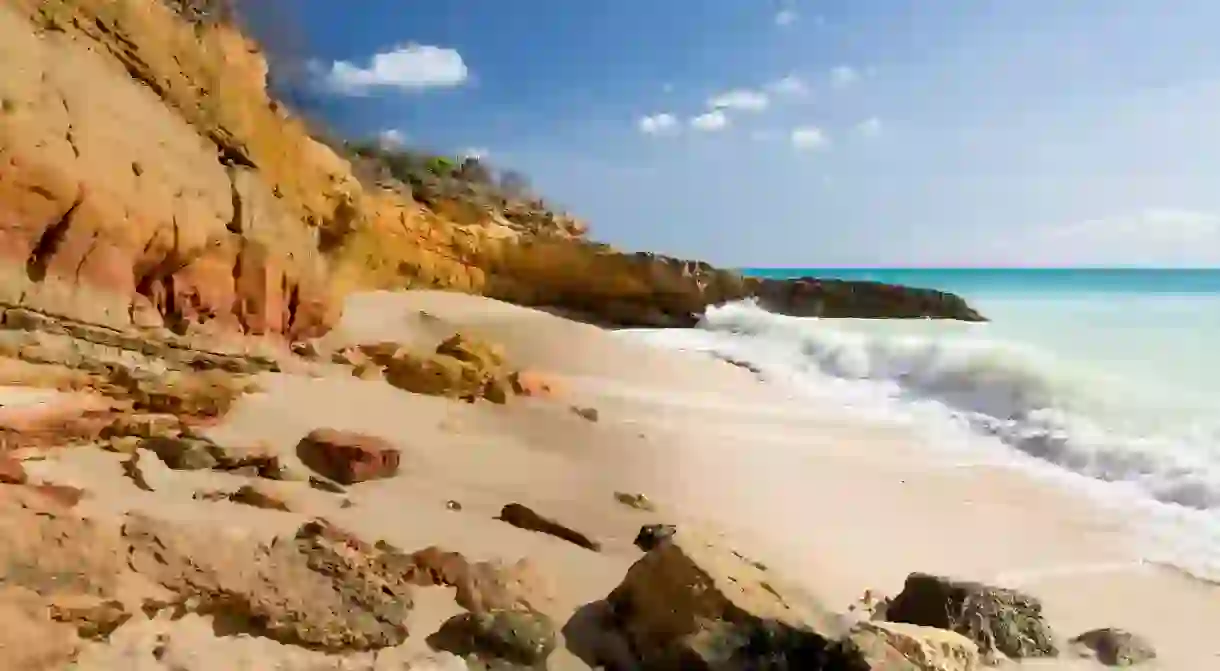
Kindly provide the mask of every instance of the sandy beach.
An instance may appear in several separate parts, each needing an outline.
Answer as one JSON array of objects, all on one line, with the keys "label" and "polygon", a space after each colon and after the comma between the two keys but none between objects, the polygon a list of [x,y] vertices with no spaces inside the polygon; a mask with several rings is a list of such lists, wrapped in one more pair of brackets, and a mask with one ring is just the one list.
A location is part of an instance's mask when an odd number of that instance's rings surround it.
[{"label": "sandy beach", "polygon": [[[495,405],[405,393],[380,380],[360,380],[328,363],[260,378],[261,392],[248,395],[207,435],[218,443],[265,444],[289,461],[301,436],[318,427],[357,430],[390,438],[403,449],[398,476],[352,485],[341,499],[299,482],[272,482],[291,513],[193,498],[195,492],[237,487],[240,475],[150,467],[151,492],[138,488],[123,474],[120,455],[86,447],[58,451],[24,464],[31,477],[87,491],[77,510],[91,519],[115,521],[129,513],[261,539],[284,535],[312,517],[324,517],[368,540],[383,539],[409,551],[436,544],[476,560],[532,561],[546,578],[549,592],[538,609],[560,623],[569,623],[582,607],[605,597],[642,553],[631,542],[642,523],[702,524],[725,531],[740,550],[802,586],[832,610],[847,613],[867,590],[893,596],[913,570],[1019,588],[1041,598],[1055,633],[1066,638],[1097,627],[1123,627],[1149,638],[1160,654],[1153,669],[1200,671],[1220,663],[1220,642],[1208,635],[1220,619],[1220,587],[1139,562],[1127,544],[1123,524],[1079,498],[1012,471],[985,464],[962,464],[923,448],[898,428],[873,426],[820,409],[781,386],[761,382],[749,371],[709,357],[655,349],[599,328],[479,297],[433,292],[363,294],[350,299],[342,325],[326,338],[326,347],[381,341],[432,343],[457,329],[504,344],[509,359],[555,380],[556,395]],[[335,658],[243,635],[219,637],[196,616],[130,622],[80,655],[78,669],[389,668],[393,660],[426,654],[425,635],[460,610],[439,586],[418,597],[407,643],[378,653]],[[497,521],[496,513],[509,502],[522,503],[602,542],[600,553]],[[589,669],[567,642],[547,661],[550,669]],[[641,492],[657,504],[655,513],[633,509],[615,501],[614,492]],[[1039,669],[1103,668],[1093,663],[1064,657],[1019,665]],[[598,409],[596,423],[571,412],[573,405]]]}]

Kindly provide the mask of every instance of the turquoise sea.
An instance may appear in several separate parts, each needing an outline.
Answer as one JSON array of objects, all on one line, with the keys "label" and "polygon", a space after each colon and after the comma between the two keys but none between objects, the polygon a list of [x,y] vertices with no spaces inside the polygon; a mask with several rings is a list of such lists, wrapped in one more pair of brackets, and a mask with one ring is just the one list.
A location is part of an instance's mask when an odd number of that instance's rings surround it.
[{"label": "turquoise sea", "polygon": [[903,422],[940,442],[952,441],[967,452],[1003,459],[1105,500],[1137,523],[1148,558],[1172,563],[1211,578],[1220,578],[1220,269],[823,269],[748,269],[747,274],[771,277],[810,276],[879,281],[940,289],[960,294],[991,321],[978,324],[932,320],[826,320],[782,317],[742,302],[710,309],[699,329],[649,335],[655,342],[675,348],[705,350],[753,363],[765,376],[796,386],[813,398],[888,422]]}]

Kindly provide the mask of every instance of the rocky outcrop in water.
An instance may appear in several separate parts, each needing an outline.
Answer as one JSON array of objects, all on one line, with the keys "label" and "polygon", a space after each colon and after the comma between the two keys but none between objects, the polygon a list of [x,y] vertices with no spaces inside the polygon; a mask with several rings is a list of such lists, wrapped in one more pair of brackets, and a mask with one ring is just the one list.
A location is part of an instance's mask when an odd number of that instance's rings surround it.
[{"label": "rocky outcrop in water", "polygon": [[960,296],[942,291],[867,281],[854,281],[804,277],[791,279],[751,279],[749,293],[758,300],[760,306],[771,312],[799,317],[852,318],[919,318],[950,319],[975,322],[986,321],[984,317],[970,306]]}]

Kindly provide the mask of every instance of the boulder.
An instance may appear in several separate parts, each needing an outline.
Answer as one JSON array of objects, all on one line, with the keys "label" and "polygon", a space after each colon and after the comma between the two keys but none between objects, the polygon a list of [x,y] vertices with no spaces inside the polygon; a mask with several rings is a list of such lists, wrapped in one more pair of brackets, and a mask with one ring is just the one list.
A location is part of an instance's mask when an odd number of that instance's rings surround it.
[{"label": "boulder", "polygon": [[1138,665],[1156,658],[1156,652],[1151,643],[1136,634],[1117,628],[1103,628],[1086,632],[1072,639],[1070,643],[1079,650],[1084,650],[1102,664],[1115,667],[1125,667]]},{"label": "boulder", "polygon": [[623,581],[608,597],[614,626],[624,635],[641,668],[680,671],[754,669],[829,669],[849,671],[868,671],[873,668],[858,647],[845,637],[850,633],[846,622],[773,574],[748,561],[720,541],[683,528],[656,545],[631,567]]},{"label": "boulder", "polygon": [[142,441],[140,447],[152,451],[169,467],[176,470],[198,470],[211,469],[219,463],[213,453],[212,442],[202,439],[175,437],[153,437]]},{"label": "boulder", "polygon": [[511,668],[541,669],[557,644],[557,629],[553,621],[545,615],[523,610],[460,614],[445,622],[439,630],[427,638],[430,646],[497,668],[505,668],[495,663],[506,662]]},{"label": "boulder", "polygon": [[460,553],[446,551],[434,546],[416,552],[411,555],[409,572],[412,582],[421,585],[439,585],[455,587],[457,604],[474,613],[509,610],[540,610],[552,599],[551,586],[533,562],[526,558],[507,565],[498,561],[470,562]]},{"label": "boulder", "polygon": [[547,534],[558,538],[592,551],[600,551],[601,544],[578,531],[572,529],[552,519],[542,516],[531,509],[519,503],[510,503],[503,507],[498,519],[521,529]]},{"label": "boulder", "polygon": [[397,474],[400,462],[400,451],[386,439],[362,433],[323,428],[312,431],[300,441],[297,447],[297,453],[302,463],[319,474],[331,480],[347,485],[374,479],[388,478]]},{"label": "boulder", "polygon": [[123,527],[123,537],[130,546],[127,556],[130,567],[177,595],[181,607],[209,614],[226,626],[288,644],[332,652],[378,649],[402,644],[408,633],[406,621],[412,602],[410,587],[402,572],[394,569],[397,551],[367,544],[320,520],[303,525],[293,537],[281,537],[266,545],[245,537],[224,536],[202,530],[185,528],[140,517],[131,517]]},{"label": "boulder", "polygon": [[912,671],[974,671],[982,667],[978,646],[972,641],[958,633],[947,630],[893,622],[865,622],[860,623],[853,628],[850,639],[869,661],[873,671],[888,671],[908,668]]},{"label": "boulder", "polygon": [[492,375],[475,364],[462,361],[447,355],[426,354],[422,355],[404,351],[389,362],[383,373],[386,381],[393,386],[408,392],[453,398],[472,401],[483,397],[485,389]]},{"label": "boulder", "polygon": [[890,621],[946,629],[962,634],[977,644],[982,654],[990,656],[997,652],[1012,658],[1051,657],[1058,654],[1054,633],[1043,617],[1041,603],[1035,598],[1014,590],[995,587],[975,582],[962,581],[914,572],[907,577],[902,591],[886,607],[885,618]]}]

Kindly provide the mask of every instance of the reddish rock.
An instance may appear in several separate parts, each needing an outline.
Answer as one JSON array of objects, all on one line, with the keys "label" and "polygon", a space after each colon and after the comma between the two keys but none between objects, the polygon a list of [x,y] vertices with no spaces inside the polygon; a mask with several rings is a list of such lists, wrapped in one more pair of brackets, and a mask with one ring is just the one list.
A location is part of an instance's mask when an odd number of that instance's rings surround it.
[{"label": "reddish rock", "polygon": [[297,447],[298,456],[304,464],[319,474],[337,482],[348,485],[369,480],[391,477],[397,473],[400,462],[400,451],[385,439],[367,434],[329,429],[317,429],[301,440]]},{"label": "reddish rock", "polygon": [[554,381],[542,374],[531,371],[521,371],[510,374],[509,379],[515,394],[522,396],[548,398],[557,395],[557,386]]},{"label": "reddish rock", "polygon": [[28,479],[27,475],[20,461],[7,454],[0,454],[0,484],[13,484],[18,485],[25,484]]},{"label": "reddish rock", "polygon": [[84,491],[76,487],[66,485],[48,484],[39,484],[32,487],[45,497],[66,508],[74,507],[84,496]]},{"label": "reddish rock", "polygon": [[0,408],[0,448],[11,449],[21,447],[51,447],[97,440],[113,421],[117,409],[114,402],[100,397],[82,394],[52,393],[47,398],[18,403]]}]

